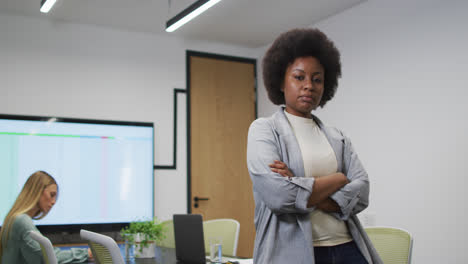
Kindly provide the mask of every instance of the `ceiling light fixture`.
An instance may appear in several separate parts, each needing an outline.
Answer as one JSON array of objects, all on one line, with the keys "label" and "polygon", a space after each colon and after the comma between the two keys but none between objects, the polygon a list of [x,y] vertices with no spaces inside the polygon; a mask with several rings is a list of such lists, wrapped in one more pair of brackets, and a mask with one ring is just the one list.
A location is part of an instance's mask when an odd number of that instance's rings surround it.
[{"label": "ceiling light fixture", "polygon": [[172,32],[191,20],[211,7],[217,3],[221,1],[222,0],[198,0],[187,8],[166,22],[166,31],[168,32]]},{"label": "ceiling light fixture", "polygon": [[41,0],[41,5],[40,12],[44,13],[48,13],[53,6],[56,2],[56,0]]}]

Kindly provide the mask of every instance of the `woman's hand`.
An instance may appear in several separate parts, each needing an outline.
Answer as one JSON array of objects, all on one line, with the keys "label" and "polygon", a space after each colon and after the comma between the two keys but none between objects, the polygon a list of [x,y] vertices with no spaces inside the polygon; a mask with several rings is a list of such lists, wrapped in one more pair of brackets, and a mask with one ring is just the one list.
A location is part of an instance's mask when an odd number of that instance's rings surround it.
[{"label": "woman's hand", "polygon": [[275,172],[281,175],[281,176],[291,178],[289,177],[294,177],[293,173],[292,173],[284,162],[278,160],[274,160],[274,162],[273,164],[269,164],[269,166],[271,169],[271,171]]},{"label": "woman's hand", "polygon": [[88,248],[88,260],[93,261],[94,260],[92,252],[90,248]]},{"label": "woman's hand", "polygon": [[317,204],[317,208],[322,210],[322,211],[330,213],[333,212],[341,212],[341,210],[339,206],[335,201],[328,197],[328,198],[321,202]]}]

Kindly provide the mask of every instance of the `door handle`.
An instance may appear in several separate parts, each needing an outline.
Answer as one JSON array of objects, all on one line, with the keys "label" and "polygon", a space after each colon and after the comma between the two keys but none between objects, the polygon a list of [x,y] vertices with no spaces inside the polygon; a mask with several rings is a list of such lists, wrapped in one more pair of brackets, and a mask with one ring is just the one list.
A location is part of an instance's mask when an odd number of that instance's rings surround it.
[{"label": "door handle", "polygon": [[209,200],[209,198],[203,197],[199,197],[195,196],[194,199],[194,207],[196,208],[200,207],[199,206],[198,202],[201,201],[205,201]]},{"label": "door handle", "polygon": [[194,199],[195,202],[201,201],[205,201],[210,199],[209,198],[203,197],[199,197],[195,196]]}]

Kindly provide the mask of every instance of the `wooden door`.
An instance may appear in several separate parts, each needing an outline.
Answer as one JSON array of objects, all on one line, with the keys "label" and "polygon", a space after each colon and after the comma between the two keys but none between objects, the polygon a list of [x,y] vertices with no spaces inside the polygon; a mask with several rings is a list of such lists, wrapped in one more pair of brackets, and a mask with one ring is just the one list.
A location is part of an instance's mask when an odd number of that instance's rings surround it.
[{"label": "wooden door", "polygon": [[[189,211],[202,215],[204,220],[219,218],[232,218],[240,221],[240,231],[237,256],[252,257],[255,232],[253,221],[254,213],[254,203],[251,183],[247,168],[246,159],[247,135],[249,126],[256,117],[256,101],[255,60],[220,57],[188,52],[187,56],[188,70],[188,79],[189,131],[190,160],[188,177],[189,187]],[[195,202],[194,197],[209,199]]]}]

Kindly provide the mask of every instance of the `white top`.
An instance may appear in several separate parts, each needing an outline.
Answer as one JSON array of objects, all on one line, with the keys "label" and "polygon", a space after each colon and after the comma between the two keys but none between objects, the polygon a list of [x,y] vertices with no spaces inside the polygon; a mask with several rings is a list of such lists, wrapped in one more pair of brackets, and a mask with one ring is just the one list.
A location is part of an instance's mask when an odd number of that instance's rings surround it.
[{"label": "white top", "polygon": [[[337,172],[337,162],[335,154],[323,132],[313,119],[299,117],[288,113],[284,111],[291,125],[297,140],[303,157],[305,177],[314,177],[316,178]],[[314,243],[314,246],[332,246],[342,244],[352,240],[344,221],[336,218],[330,214],[326,213],[318,209],[311,213],[312,234]]]}]

